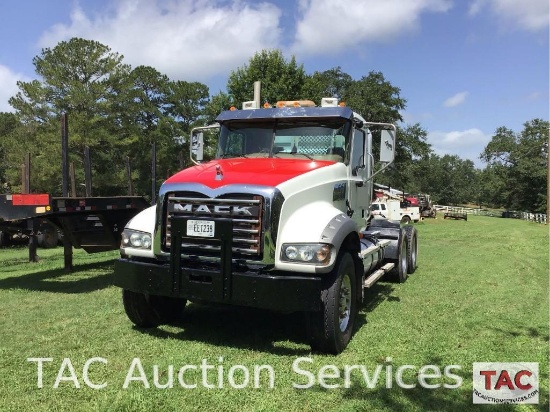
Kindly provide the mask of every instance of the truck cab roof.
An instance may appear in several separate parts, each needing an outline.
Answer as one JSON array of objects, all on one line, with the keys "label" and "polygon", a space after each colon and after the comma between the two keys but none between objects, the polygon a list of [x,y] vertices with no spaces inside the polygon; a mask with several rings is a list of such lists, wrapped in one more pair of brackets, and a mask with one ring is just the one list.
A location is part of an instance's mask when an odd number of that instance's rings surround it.
[{"label": "truck cab roof", "polygon": [[351,119],[353,116],[353,111],[348,107],[285,107],[283,108],[268,108],[244,110],[228,110],[221,113],[216,119],[217,123],[222,123],[234,120],[261,120],[285,118],[305,118],[309,119],[318,118],[332,118]]}]

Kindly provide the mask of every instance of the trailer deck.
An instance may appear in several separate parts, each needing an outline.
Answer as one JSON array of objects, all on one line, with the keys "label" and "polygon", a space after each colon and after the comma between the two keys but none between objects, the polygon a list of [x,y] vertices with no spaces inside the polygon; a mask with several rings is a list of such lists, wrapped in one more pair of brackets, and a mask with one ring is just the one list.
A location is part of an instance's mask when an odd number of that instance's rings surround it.
[{"label": "trailer deck", "polygon": [[127,222],[140,211],[151,205],[144,198],[137,196],[103,197],[53,197],[48,194],[5,194],[0,196],[0,231],[17,231],[29,236],[30,260],[34,260],[33,245],[42,225],[45,221],[59,231],[65,244],[77,248],[81,248],[90,253],[118,249],[120,242],[120,235]]},{"label": "trailer deck", "polygon": [[454,211],[448,211],[444,213],[444,219],[448,219],[463,220],[467,221],[467,213]]}]

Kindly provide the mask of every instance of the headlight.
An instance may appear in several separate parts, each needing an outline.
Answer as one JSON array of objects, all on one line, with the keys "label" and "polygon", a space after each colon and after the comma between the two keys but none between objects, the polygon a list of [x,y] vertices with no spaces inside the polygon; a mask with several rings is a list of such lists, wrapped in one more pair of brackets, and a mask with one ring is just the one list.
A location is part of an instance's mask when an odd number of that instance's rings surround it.
[{"label": "headlight", "polygon": [[330,262],[332,249],[330,245],[322,244],[282,244],[281,261],[316,264],[319,265],[326,265]]},{"label": "headlight", "polygon": [[121,241],[121,248],[126,248],[128,247],[140,249],[151,249],[152,242],[152,238],[150,233],[126,229],[122,232]]}]

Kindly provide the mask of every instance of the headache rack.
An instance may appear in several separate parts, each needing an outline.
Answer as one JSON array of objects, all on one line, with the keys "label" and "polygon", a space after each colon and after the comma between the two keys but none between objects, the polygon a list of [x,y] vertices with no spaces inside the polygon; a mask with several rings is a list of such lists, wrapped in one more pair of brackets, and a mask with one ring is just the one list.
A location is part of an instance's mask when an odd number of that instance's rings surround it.
[{"label": "headache rack", "polygon": [[[258,195],[238,194],[225,195],[215,198],[208,197],[200,193],[192,192],[180,193],[176,192],[165,194],[166,204],[165,210],[162,247],[164,252],[169,252],[172,245],[172,223],[174,219],[193,219],[213,221],[215,226],[217,220],[230,220],[232,228],[232,259],[240,259],[259,260],[262,255],[262,233],[263,197]],[[218,244],[209,237],[194,237],[183,236],[181,247],[182,254],[192,256],[220,257],[221,249],[221,244]]]}]

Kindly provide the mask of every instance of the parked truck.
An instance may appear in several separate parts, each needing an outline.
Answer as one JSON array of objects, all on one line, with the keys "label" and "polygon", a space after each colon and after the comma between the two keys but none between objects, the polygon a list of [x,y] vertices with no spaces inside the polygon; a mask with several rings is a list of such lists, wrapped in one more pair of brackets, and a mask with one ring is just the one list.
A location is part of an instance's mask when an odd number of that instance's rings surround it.
[{"label": "parked truck", "polygon": [[421,216],[420,211],[418,206],[412,206],[409,202],[391,199],[385,199],[379,198],[371,204],[371,216],[375,219],[385,219],[407,224],[413,222],[418,222]]},{"label": "parked truck", "polygon": [[[138,327],[148,328],[175,321],[180,317],[187,302],[217,302],[280,311],[305,313],[307,335],[312,349],[329,353],[338,353],[345,349],[353,334],[356,316],[364,296],[364,291],[385,275],[403,283],[417,268],[417,235],[415,226],[369,219],[373,190],[373,177],[394,161],[396,130],[394,124],[370,122],[332,98],[323,98],[319,107],[311,101],[281,101],[274,106],[259,107],[259,98],[243,104],[243,110],[235,109],[221,112],[214,125],[194,129],[191,134],[191,160],[197,164],[168,178],[161,186],[156,206],[149,207],[129,221],[122,234],[121,256],[115,264],[114,284],[122,288],[122,300],[127,316]],[[218,132],[217,152],[214,160],[202,161],[203,134],[213,130]],[[373,156],[373,136],[380,140],[380,152]]]},{"label": "parked truck", "polygon": [[420,212],[422,217],[425,217],[436,218],[437,214],[437,211],[432,203],[430,199],[430,196],[426,194],[419,194],[415,196],[418,200],[418,204],[420,208]]}]

